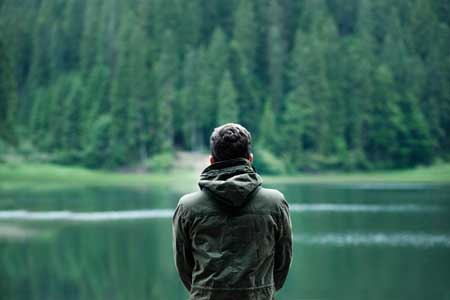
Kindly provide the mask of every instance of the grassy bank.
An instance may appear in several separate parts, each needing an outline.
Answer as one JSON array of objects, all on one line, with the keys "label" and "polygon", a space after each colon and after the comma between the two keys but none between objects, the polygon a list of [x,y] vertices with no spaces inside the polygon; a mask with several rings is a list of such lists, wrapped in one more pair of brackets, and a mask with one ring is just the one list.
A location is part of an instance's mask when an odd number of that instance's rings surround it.
[{"label": "grassy bank", "polygon": [[144,188],[154,186],[173,186],[181,190],[185,190],[192,187],[195,183],[197,178],[194,172],[186,170],[162,174],[156,173],[152,174],[113,172],[90,170],[79,167],[73,167],[45,164],[27,164],[21,163],[9,164],[0,164],[0,189],[16,189],[20,188],[31,189],[52,189],[74,187],[105,187],[109,186],[137,188]]},{"label": "grassy bank", "polygon": [[272,183],[370,183],[374,182],[383,183],[450,183],[450,164],[441,164],[428,167],[419,167],[412,169],[403,170],[383,171],[359,173],[332,173],[310,174],[305,175],[301,174],[294,176],[265,176],[265,182]]},{"label": "grassy bank", "polygon": [[[0,164],[0,189],[17,189],[21,188],[32,189],[46,189],[72,187],[97,186],[101,187],[114,186],[119,187],[142,188],[154,186],[170,186],[183,191],[194,189],[199,173],[186,169],[163,173],[147,174],[95,171],[82,168],[43,164],[7,163],[9,164]],[[450,183],[450,164],[435,165],[436,166],[397,171],[391,171],[364,173],[334,173],[287,176],[264,176],[264,182],[269,184],[286,183],[361,183],[370,182],[391,183],[400,182],[423,183]]]}]

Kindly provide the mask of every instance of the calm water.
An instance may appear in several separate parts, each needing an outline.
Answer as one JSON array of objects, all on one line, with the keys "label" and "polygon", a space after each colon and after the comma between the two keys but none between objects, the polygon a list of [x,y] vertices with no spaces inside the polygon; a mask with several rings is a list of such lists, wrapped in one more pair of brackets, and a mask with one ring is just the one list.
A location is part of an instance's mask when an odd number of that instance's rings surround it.
[{"label": "calm water", "polygon": [[[171,245],[171,215],[180,195],[165,189],[132,190],[95,188],[44,192],[0,192],[0,299],[132,299],[186,299],[187,295],[174,269]],[[284,288],[276,298],[281,300],[322,299],[450,299],[450,186],[393,184],[361,184],[357,185],[277,185],[285,194],[290,203],[294,233],[294,258],[291,271]]]}]

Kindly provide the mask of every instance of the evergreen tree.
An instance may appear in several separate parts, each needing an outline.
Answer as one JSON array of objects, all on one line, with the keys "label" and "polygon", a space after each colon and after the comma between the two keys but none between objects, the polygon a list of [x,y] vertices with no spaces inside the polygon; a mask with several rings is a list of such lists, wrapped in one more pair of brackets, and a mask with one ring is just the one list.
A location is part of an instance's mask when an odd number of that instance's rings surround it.
[{"label": "evergreen tree", "polygon": [[18,103],[17,92],[17,86],[13,72],[13,68],[9,53],[3,41],[3,37],[0,30],[0,139],[9,142],[17,142],[15,129]]},{"label": "evergreen tree", "polygon": [[79,163],[82,155],[82,121],[81,111],[82,91],[82,84],[81,79],[77,77],[73,77],[70,82],[71,84],[69,92],[64,102],[64,113],[63,117],[64,121],[62,131],[63,132],[62,141],[63,150],[66,157],[63,158],[64,162],[73,163]]},{"label": "evergreen tree", "polygon": [[235,89],[229,72],[227,70],[223,76],[222,80],[219,87],[218,98],[218,107],[217,124],[220,125],[227,123],[238,123],[238,108],[236,100],[237,100],[237,94]]},{"label": "evergreen tree", "polygon": [[129,56],[128,66],[130,77],[130,88],[129,97],[130,101],[129,108],[129,125],[128,143],[132,157],[138,157],[143,162],[148,156],[148,145],[150,141],[147,134],[149,125],[146,117],[149,113],[151,108],[147,100],[154,88],[148,83],[152,80],[149,75],[151,73],[148,67],[149,63],[149,56],[148,47],[144,47],[148,44],[147,36],[141,27],[134,27],[130,37],[129,47],[135,49],[133,55]]},{"label": "evergreen tree", "polygon": [[154,109],[152,114],[151,127],[153,131],[151,137],[151,144],[153,144],[152,152],[157,153],[172,150],[174,133],[173,126],[173,106],[177,96],[178,78],[179,58],[175,46],[175,40],[172,31],[165,31],[165,43],[157,63],[154,70],[157,90],[157,96],[154,100]]},{"label": "evergreen tree", "polygon": [[325,0],[304,0],[302,5],[301,16],[299,23],[297,28],[301,28],[302,31],[308,32],[315,31],[319,30],[324,21],[328,15],[328,9]]},{"label": "evergreen tree", "polygon": [[92,167],[119,167],[140,163],[149,156],[174,149],[199,150],[206,148],[212,128],[221,122],[240,121],[253,133],[255,143],[261,144],[269,156],[275,155],[289,161],[294,171],[327,168],[344,168],[349,169],[407,167],[449,158],[450,148],[450,20],[446,13],[450,6],[443,0],[388,1],[352,0],[269,0],[213,1],[143,0],[127,1],[31,0],[26,2],[3,0],[0,12],[0,139],[20,143],[31,141],[36,150],[56,161],[87,164]]},{"label": "evergreen tree", "polygon": [[320,43],[317,36],[310,34],[306,34],[299,30],[296,35],[295,45],[291,55],[290,80],[292,89],[302,86],[308,87],[308,96],[315,105],[314,114],[314,118],[315,122],[314,126],[314,148],[318,153],[325,154],[328,150],[330,144],[329,140],[331,137],[329,134],[329,116],[330,90],[327,74],[325,55],[321,52]]},{"label": "evergreen tree", "polygon": [[374,81],[378,89],[373,92],[371,110],[372,116],[368,125],[367,132],[367,137],[366,152],[370,160],[377,166],[387,168],[395,167],[398,162],[402,158],[396,143],[402,131],[404,131],[402,120],[403,116],[399,107],[399,97],[395,89],[393,74],[387,66],[381,65],[376,70],[374,76]]},{"label": "evergreen tree", "polygon": [[55,26],[50,29],[50,37],[48,49],[49,54],[49,58],[53,58],[48,62],[48,80],[50,84],[57,77],[61,70],[65,70],[65,47],[63,39],[64,34],[62,30],[61,23],[57,21]]},{"label": "evergreen tree", "polygon": [[343,136],[345,139],[347,147],[350,152],[349,157],[350,161],[347,162],[348,169],[366,167],[367,163],[365,158],[364,147],[367,141],[365,133],[365,128],[367,128],[367,123],[371,117],[369,109],[374,86],[372,84],[374,58],[371,50],[371,40],[364,40],[368,37],[363,35],[359,38],[349,40],[342,53],[344,60],[340,75],[342,79],[341,87],[344,106],[345,110],[345,126]]},{"label": "evergreen tree", "polygon": [[[223,75],[227,68],[229,61],[229,56],[228,45],[225,34],[221,28],[217,27],[214,32],[211,38],[207,52],[207,61],[209,65],[210,70],[208,75],[211,76],[215,86],[219,86],[218,85],[222,79]],[[217,90],[215,94],[217,96]]]},{"label": "evergreen tree", "polygon": [[108,67],[100,65],[96,65],[92,70],[85,80],[84,84],[82,104],[81,111],[82,109],[83,132],[89,132],[93,124],[98,118],[101,115],[110,112],[110,104],[108,99],[110,72]]},{"label": "evergreen tree", "polygon": [[121,50],[118,54],[117,61],[113,73],[110,92],[111,114],[111,118],[112,118],[110,134],[111,134],[110,141],[111,147],[110,151],[111,155],[111,167],[124,165],[127,161],[129,150],[129,130],[129,104],[130,84],[129,80],[131,75],[128,66],[130,54],[130,49],[124,45],[128,45],[131,32],[130,26],[122,26],[119,33],[116,47]]},{"label": "evergreen tree", "polygon": [[417,52],[422,58],[426,58],[428,56],[431,49],[430,45],[433,45],[435,40],[437,39],[437,19],[436,15],[432,10],[432,5],[430,1],[424,0],[416,0],[413,9],[411,18],[411,22],[412,40],[414,47]]},{"label": "evergreen tree", "polygon": [[202,19],[201,13],[203,4],[202,1],[196,0],[190,1],[184,1],[176,4],[180,10],[179,14],[183,14],[183,18],[179,18],[180,24],[177,29],[180,31],[181,45],[185,47],[195,47],[201,41],[202,29],[202,25],[206,21]]},{"label": "evergreen tree", "polygon": [[101,10],[100,1],[97,0],[85,1],[85,10],[84,12],[85,16],[83,20],[83,31],[80,37],[80,66],[82,71],[86,73],[90,70],[94,68],[95,63],[98,50],[96,46],[96,40],[99,34],[99,30],[100,26],[99,21],[100,21],[98,15]]},{"label": "evergreen tree", "polygon": [[[199,129],[198,134],[191,138],[191,145],[197,145],[191,148],[199,149],[203,148],[203,145],[208,145],[211,130],[216,124],[217,102],[217,86],[221,83],[216,81],[215,76],[212,76],[211,61],[214,58],[211,52],[204,48],[200,48],[197,52],[196,59],[194,63],[194,70],[190,76],[189,72],[185,72],[185,78],[192,76],[195,78],[185,81],[185,83],[197,89],[190,90],[195,94],[191,96],[191,99],[195,99],[197,108],[192,115],[196,119],[194,122]],[[194,80],[195,84],[191,85]]]},{"label": "evergreen tree", "polygon": [[240,1],[235,16],[233,35],[233,39],[231,43],[237,57],[235,58],[238,60],[240,68],[247,70],[251,74],[255,71],[257,45],[258,41],[256,33],[258,29],[255,18],[255,11],[252,1]]},{"label": "evergreen tree", "polygon": [[42,150],[46,150],[46,138],[49,136],[45,135],[49,128],[48,118],[49,116],[48,106],[47,105],[46,92],[43,88],[36,90],[33,96],[33,106],[31,112],[30,124],[31,134],[31,141]]},{"label": "evergreen tree", "polygon": [[296,171],[302,167],[302,159],[304,159],[304,139],[306,134],[305,129],[309,127],[307,123],[308,119],[309,109],[307,96],[301,86],[299,86],[287,96],[285,109],[282,120],[282,132],[281,132],[283,139],[282,144],[289,145],[284,151],[285,157],[292,171]]},{"label": "evergreen tree", "polygon": [[178,136],[180,136],[183,141],[184,145],[187,149],[194,150],[198,149],[202,142],[201,137],[201,122],[202,118],[200,115],[203,111],[201,108],[203,104],[208,105],[207,103],[210,102],[209,96],[212,92],[214,88],[210,83],[210,77],[202,74],[201,62],[204,57],[204,53],[199,53],[193,49],[189,49],[184,61],[183,72],[183,80],[184,84],[177,98],[177,105],[178,109],[174,110],[174,124],[184,124],[179,130]]},{"label": "evergreen tree", "polygon": [[250,130],[254,131],[258,129],[255,123],[259,118],[261,107],[259,99],[261,96],[259,92],[260,88],[257,83],[258,79],[256,75],[256,65],[258,38],[256,33],[258,28],[256,23],[254,7],[252,1],[241,1],[236,12],[233,33],[233,39],[231,43],[233,53],[231,65],[235,68],[234,72],[236,79],[236,88],[238,92],[238,101],[240,113],[240,119],[243,125]]},{"label": "evergreen tree", "polygon": [[100,115],[94,122],[88,134],[87,144],[88,146],[85,155],[84,164],[89,167],[94,168],[98,168],[107,167],[109,164],[108,157],[104,154],[109,153],[110,146],[111,146],[109,141],[110,137],[110,133],[112,118],[108,115]]},{"label": "evergreen tree", "polygon": [[275,116],[273,107],[273,103],[270,99],[266,99],[262,115],[260,120],[261,120],[259,125],[258,144],[264,148],[274,152],[277,150],[278,135],[277,130]]},{"label": "evergreen tree", "polygon": [[65,137],[65,131],[66,104],[66,100],[70,91],[72,90],[72,79],[70,75],[66,75],[56,79],[48,91],[48,99],[46,99],[48,104],[48,124],[50,124],[47,132],[48,138],[48,147],[50,153],[58,153],[63,150],[64,146],[63,145]]},{"label": "evergreen tree", "polygon": [[450,41],[446,38],[450,33],[450,28],[447,26],[441,26],[439,32],[439,38],[433,41],[433,47],[429,53],[428,58],[425,62],[427,66],[425,73],[425,79],[421,106],[424,115],[426,119],[435,142],[434,153],[442,153],[443,157],[448,157],[450,146],[450,124],[448,116],[450,115],[450,85],[448,84],[450,77],[450,56],[447,54],[450,47]]},{"label": "evergreen tree", "polygon": [[217,27],[213,33],[204,57],[204,65],[202,62],[200,93],[201,97],[199,101],[201,104],[201,123],[205,125],[202,128],[202,140],[207,142],[212,128],[216,125],[216,118],[218,111],[217,102],[220,84],[229,64],[229,46],[225,34],[221,28]]},{"label": "evergreen tree", "polygon": [[63,34],[62,39],[64,44],[60,47],[64,50],[64,68],[67,70],[71,70],[79,67],[80,57],[80,44],[83,31],[84,9],[85,1],[73,0],[67,0],[65,5],[65,9],[63,14],[62,23],[62,28]]},{"label": "evergreen tree", "polygon": [[345,109],[346,105],[347,95],[343,95],[342,90],[342,81],[333,80],[340,77],[342,68],[343,59],[336,59],[342,54],[342,47],[338,42],[338,37],[336,25],[333,18],[327,14],[323,14],[323,24],[314,28],[312,35],[319,38],[318,51],[322,51],[321,55],[324,57],[324,74],[321,84],[324,89],[324,93],[320,95],[323,109],[321,113],[328,124],[323,133],[323,141],[321,145],[321,149],[327,154],[333,153],[340,151],[342,156],[347,156],[342,152],[348,147],[344,136],[346,121]]},{"label": "evergreen tree", "polygon": [[397,166],[406,167],[417,164],[427,164],[431,162],[432,158],[433,143],[428,126],[418,104],[417,98],[415,98],[411,93],[407,93],[401,102],[403,117],[402,124],[404,124],[404,130],[398,139],[403,142],[399,146],[401,153],[401,158],[397,164]]},{"label": "evergreen tree", "polygon": [[[98,27],[96,37],[95,44],[85,45],[88,47],[93,47],[97,50],[95,54],[96,55],[95,60],[96,64],[110,66],[115,65],[115,59],[118,52],[118,48],[114,42],[117,40],[119,31],[119,17],[118,0],[112,0],[110,1],[100,1],[100,6],[97,17],[99,26]],[[126,9],[122,13],[128,12]],[[89,41],[85,42],[89,44]]]},{"label": "evergreen tree", "polygon": [[268,48],[267,54],[268,58],[269,91],[269,93],[273,103],[273,107],[276,113],[281,109],[284,90],[284,68],[286,52],[286,45],[282,35],[283,28],[282,17],[282,9],[279,0],[271,0],[270,5],[271,24],[269,28],[267,44]]},{"label": "evergreen tree", "polygon": [[[36,89],[41,85],[47,84],[50,77],[50,64],[51,60],[49,51],[47,51],[48,45],[51,45],[51,31],[48,29],[50,20],[52,20],[51,7],[50,1],[46,1],[41,3],[38,11],[33,29],[32,37],[33,37],[31,53],[31,61],[30,70],[28,74],[27,83],[30,90]],[[23,114],[29,115],[26,110]],[[29,104],[25,109],[29,109]]]}]

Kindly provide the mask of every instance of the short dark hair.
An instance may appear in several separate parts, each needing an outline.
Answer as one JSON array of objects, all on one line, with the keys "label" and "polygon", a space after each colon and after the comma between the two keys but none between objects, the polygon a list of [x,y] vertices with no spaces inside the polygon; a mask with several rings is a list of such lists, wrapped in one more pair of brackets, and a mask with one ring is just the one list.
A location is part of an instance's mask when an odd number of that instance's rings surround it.
[{"label": "short dark hair", "polygon": [[211,153],[215,160],[216,161],[220,161],[237,158],[244,158],[248,159],[250,154],[251,148],[251,135],[247,129],[242,126],[238,124],[232,123],[228,123],[216,128],[215,128],[212,134],[210,139],[210,143]]}]

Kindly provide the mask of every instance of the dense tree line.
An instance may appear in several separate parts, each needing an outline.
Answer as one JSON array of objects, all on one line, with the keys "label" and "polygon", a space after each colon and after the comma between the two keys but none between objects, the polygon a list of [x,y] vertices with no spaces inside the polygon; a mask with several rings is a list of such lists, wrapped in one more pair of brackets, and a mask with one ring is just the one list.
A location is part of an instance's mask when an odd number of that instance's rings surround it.
[{"label": "dense tree line", "polygon": [[256,145],[263,157],[277,157],[286,162],[290,170],[307,170],[325,168],[397,168],[429,163],[437,159],[449,159],[450,149],[450,2],[443,0],[226,0],[201,1],[197,0],[88,0],[32,0],[24,1],[2,0],[0,6],[0,140],[16,149],[30,148],[52,161],[98,167],[116,167],[137,164],[153,155],[179,149],[196,150],[206,148],[211,129],[224,122],[239,122],[252,131]]}]

